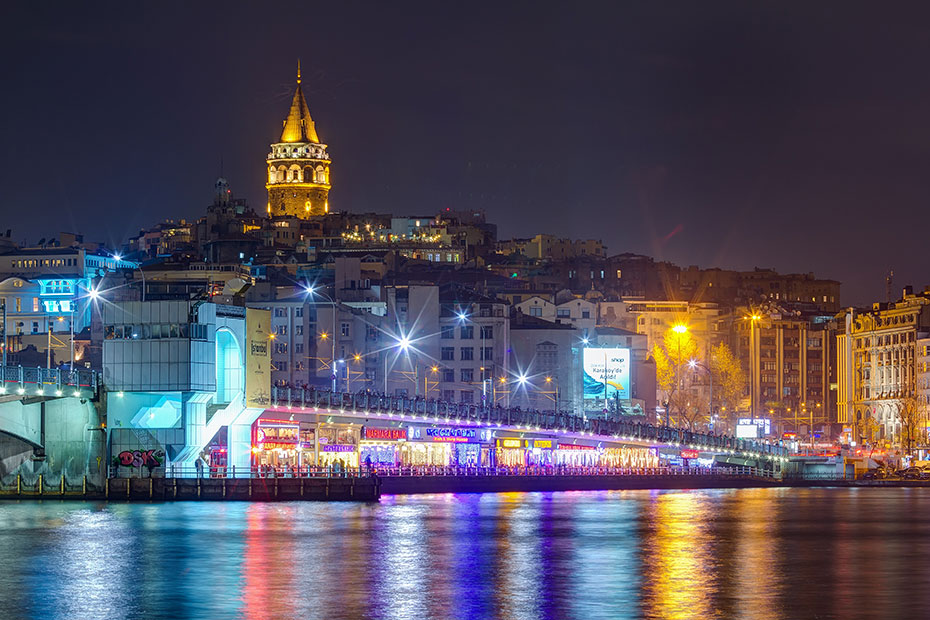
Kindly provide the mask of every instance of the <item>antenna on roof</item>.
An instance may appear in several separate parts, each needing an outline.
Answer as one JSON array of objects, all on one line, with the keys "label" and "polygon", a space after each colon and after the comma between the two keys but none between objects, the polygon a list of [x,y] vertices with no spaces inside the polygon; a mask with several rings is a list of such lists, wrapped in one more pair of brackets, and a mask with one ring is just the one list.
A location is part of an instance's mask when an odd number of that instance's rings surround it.
[{"label": "antenna on roof", "polygon": [[892,292],[893,278],[894,274],[893,269],[888,272],[885,279],[886,285],[886,300],[888,304],[892,304]]}]

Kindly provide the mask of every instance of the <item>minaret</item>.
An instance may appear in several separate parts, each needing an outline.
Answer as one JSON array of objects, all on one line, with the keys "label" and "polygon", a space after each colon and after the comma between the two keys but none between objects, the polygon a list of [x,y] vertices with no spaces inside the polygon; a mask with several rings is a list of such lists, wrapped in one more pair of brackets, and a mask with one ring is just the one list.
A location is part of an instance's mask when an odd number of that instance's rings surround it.
[{"label": "minaret", "polygon": [[271,216],[283,216],[307,218],[328,213],[328,194],[330,187],[330,159],[325,145],[320,142],[302,90],[300,64],[298,60],[297,84],[288,115],[283,124],[283,129],[279,142],[271,145],[271,152],[267,155],[268,174],[266,187],[268,191],[267,213]]}]

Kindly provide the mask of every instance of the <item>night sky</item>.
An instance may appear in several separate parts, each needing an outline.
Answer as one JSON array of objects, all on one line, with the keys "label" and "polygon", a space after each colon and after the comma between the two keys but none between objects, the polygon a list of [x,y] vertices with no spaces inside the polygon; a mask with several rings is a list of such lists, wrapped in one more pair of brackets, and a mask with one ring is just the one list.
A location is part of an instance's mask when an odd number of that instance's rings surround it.
[{"label": "night sky", "polygon": [[610,253],[639,252],[681,264],[807,272],[843,281],[844,304],[884,300],[884,272],[893,267],[896,286],[930,284],[925,218],[930,176],[930,12],[928,3],[690,2],[328,3],[25,3],[6,8],[0,29],[2,132],[0,183],[4,229],[12,227],[14,239],[31,243],[69,229],[115,245],[163,218],[196,218],[204,213],[221,166],[236,195],[264,208],[265,156],[288,110],[298,56],[303,62],[305,91],[319,133],[333,157],[331,209],[428,215],[444,208],[484,210],[503,238],[544,233],[604,239]]}]

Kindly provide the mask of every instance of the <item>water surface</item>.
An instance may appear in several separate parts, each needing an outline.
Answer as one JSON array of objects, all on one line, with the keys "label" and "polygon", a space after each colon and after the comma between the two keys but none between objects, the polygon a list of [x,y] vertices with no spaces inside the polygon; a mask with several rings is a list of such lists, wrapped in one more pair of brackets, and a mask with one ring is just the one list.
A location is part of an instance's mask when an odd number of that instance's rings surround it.
[{"label": "water surface", "polygon": [[211,503],[119,504],[56,502],[0,503],[0,611],[4,618],[366,618],[802,618],[924,618],[930,608],[930,489],[779,489],[478,494],[384,497],[379,504],[317,503]]}]

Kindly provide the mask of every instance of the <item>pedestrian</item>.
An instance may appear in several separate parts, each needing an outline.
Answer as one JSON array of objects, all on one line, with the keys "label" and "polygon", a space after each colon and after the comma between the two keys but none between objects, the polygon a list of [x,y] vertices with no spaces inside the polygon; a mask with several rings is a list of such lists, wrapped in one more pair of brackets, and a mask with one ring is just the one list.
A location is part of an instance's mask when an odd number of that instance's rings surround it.
[{"label": "pedestrian", "polygon": [[365,461],[366,467],[368,471],[368,475],[371,476],[372,474],[372,459],[370,454],[366,457]]},{"label": "pedestrian", "polygon": [[195,461],[195,467],[198,479],[203,477],[203,463],[202,459],[199,455]]}]

